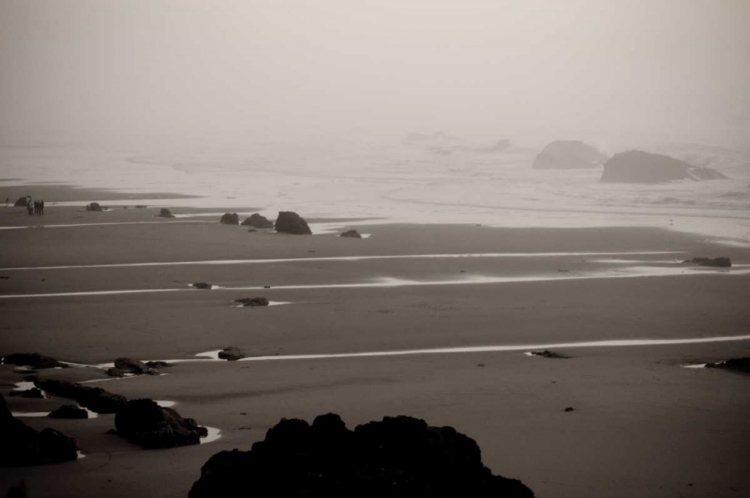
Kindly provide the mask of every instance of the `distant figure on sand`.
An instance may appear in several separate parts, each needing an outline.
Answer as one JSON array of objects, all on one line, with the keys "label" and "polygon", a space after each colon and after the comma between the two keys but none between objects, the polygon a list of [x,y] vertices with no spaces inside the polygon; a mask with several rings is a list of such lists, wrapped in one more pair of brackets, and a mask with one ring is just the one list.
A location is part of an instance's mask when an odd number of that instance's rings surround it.
[{"label": "distant figure on sand", "polygon": [[27,197],[27,201],[26,206],[28,215],[33,215],[34,213],[34,206],[33,201],[30,195],[28,196]]}]

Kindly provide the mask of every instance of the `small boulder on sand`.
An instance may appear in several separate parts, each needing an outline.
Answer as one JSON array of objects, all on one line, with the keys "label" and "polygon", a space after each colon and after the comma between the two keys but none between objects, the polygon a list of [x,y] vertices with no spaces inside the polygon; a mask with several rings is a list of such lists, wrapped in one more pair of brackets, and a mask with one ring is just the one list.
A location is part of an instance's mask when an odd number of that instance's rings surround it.
[{"label": "small boulder on sand", "polygon": [[270,301],[264,297],[256,297],[254,298],[243,298],[235,300],[234,299],[234,303],[241,305],[245,307],[249,307],[268,306]]},{"label": "small boulder on sand", "polygon": [[237,348],[233,347],[229,347],[222,350],[218,352],[218,358],[223,359],[229,361],[236,361],[240,359],[245,358],[245,354]]},{"label": "small boulder on sand", "polygon": [[103,210],[102,206],[96,202],[92,202],[85,207],[86,211],[97,212],[102,212]]},{"label": "small boulder on sand", "polygon": [[241,224],[243,226],[248,226],[261,229],[274,229],[274,223],[258,213],[254,213],[249,217],[244,220]]},{"label": "small boulder on sand", "polygon": [[174,409],[161,407],[151,399],[139,399],[127,402],[118,409],[115,418],[115,425],[117,434],[138,445],[148,448],[169,448],[190,445],[199,444],[201,437],[207,436],[208,432],[206,428],[199,426],[194,419],[181,417]]},{"label": "small boulder on sand", "polygon": [[347,238],[352,238],[361,239],[362,237],[360,233],[357,230],[353,229],[344,232],[340,234],[340,237]]},{"label": "small boulder on sand", "polygon": [[275,224],[276,231],[280,233],[299,234],[313,234],[306,221],[295,212],[285,211],[280,211]]},{"label": "small boulder on sand", "polygon": [[213,288],[213,285],[209,283],[203,282],[195,282],[197,283],[192,283],[191,286],[196,289],[209,290]]},{"label": "small boulder on sand", "polygon": [[173,218],[175,217],[168,208],[161,208],[160,212],[158,216],[158,217],[167,218]]}]

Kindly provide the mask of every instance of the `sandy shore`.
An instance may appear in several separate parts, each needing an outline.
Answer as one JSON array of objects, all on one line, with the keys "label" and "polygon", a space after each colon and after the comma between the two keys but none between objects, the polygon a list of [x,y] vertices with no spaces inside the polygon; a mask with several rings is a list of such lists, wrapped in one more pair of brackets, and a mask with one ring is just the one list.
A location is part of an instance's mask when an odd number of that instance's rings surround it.
[{"label": "sandy shore", "polygon": [[[0,227],[31,227],[0,230],[0,353],[37,352],[80,364],[107,363],[122,355],[142,359],[190,359],[202,352],[235,345],[251,356],[348,353],[453,347],[566,343],[603,340],[708,338],[749,334],[750,250],[716,245],[693,236],[651,229],[498,229],[479,226],[357,224],[356,220],[341,224],[372,235],[357,241],[329,235],[291,236],[220,225],[214,217],[157,218],[158,208],[115,209],[99,214],[70,206],[48,208],[45,217],[29,217],[19,208],[0,209]],[[189,362],[176,364],[164,375],[94,383],[124,396],[176,401],[179,413],[221,430],[221,438],[213,443],[171,450],[146,451],[105,432],[114,426],[111,414],[86,421],[26,419],[35,428],[51,426],[77,438],[85,459],[65,464],[0,470],[0,495],[15,481],[26,479],[30,496],[185,496],[207,458],[222,449],[247,449],[283,416],[308,418],[330,411],[340,413],[350,426],[387,415],[406,414],[425,418],[431,425],[450,425],[478,440],[486,464],[498,474],[520,479],[541,496],[739,496],[750,493],[747,377],[724,371],[680,368],[692,362],[750,356],[750,340],[653,346],[565,348],[570,360],[525,357],[522,351],[242,362]],[[732,257],[732,270],[697,270],[678,262],[701,255]],[[49,412],[63,401],[9,398],[14,412]],[[88,380],[103,377],[95,368],[44,371],[43,376]],[[285,304],[266,308],[234,308],[233,299],[259,296]],[[4,395],[24,376],[2,365],[0,379]],[[214,290],[189,289],[189,283],[203,281],[221,287]],[[180,214],[199,213],[184,207]]]}]

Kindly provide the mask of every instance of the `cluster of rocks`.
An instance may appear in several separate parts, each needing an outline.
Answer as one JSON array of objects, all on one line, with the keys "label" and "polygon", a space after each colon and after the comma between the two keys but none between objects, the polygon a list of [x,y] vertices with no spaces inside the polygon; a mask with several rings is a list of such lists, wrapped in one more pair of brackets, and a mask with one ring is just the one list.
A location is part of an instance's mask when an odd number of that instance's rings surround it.
[{"label": "cluster of rocks", "polygon": [[86,211],[98,212],[102,212],[104,210],[102,206],[96,202],[92,202],[85,207]]},{"label": "cluster of rocks", "polygon": [[532,165],[533,169],[565,169],[596,168],[601,167],[602,163],[607,159],[605,155],[592,146],[579,141],[555,141],[548,144],[536,157]]},{"label": "cluster of rocks", "polygon": [[246,307],[250,307],[269,306],[269,300],[264,297],[255,297],[253,298],[243,298],[234,300],[234,303]]},{"label": "cluster of rocks", "polygon": [[686,179],[697,180],[705,180],[722,179],[726,177],[717,171],[704,167],[698,167],[665,155],[649,153],[637,150],[633,150],[616,154],[603,164],[604,170],[601,178],[601,182],[651,183],[655,183]]},{"label": "cluster of rocks", "polygon": [[158,217],[165,218],[173,218],[175,217],[168,208],[161,208],[160,212],[158,216]]},{"label": "cluster of rocks", "polygon": [[50,394],[57,396],[74,400],[80,405],[90,410],[101,414],[112,413],[116,413],[120,406],[127,402],[127,399],[123,396],[109,392],[101,388],[97,387],[86,386],[73,382],[63,380],[47,379],[42,380],[35,380],[34,384],[39,388]]},{"label": "cluster of rocks", "polygon": [[249,226],[258,229],[274,229],[274,223],[258,213],[254,213],[249,217],[244,220],[241,224],[243,226]]},{"label": "cluster of rocks", "polygon": [[706,368],[715,368],[724,369],[747,373],[750,373],[750,357],[744,357],[740,358],[735,358],[727,360],[723,362],[710,362],[706,364]]},{"label": "cluster of rocks", "polygon": [[199,444],[200,438],[208,435],[207,429],[198,425],[194,419],[181,417],[174,409],[159,406],[155,401],[148,399],[139,399],[126,402],[117,410],[115,417],[115,425],[117,434],[138,445],[148,448],[169,448],[188,445]]},{"label": "cluster of rocks", "polygon": [[474,497],[497,496],[523,498],[534,497],[533,492],[520,481],[495,475],[482,464],[480,448],[474,440],[450,427],[431,427],[423,420],[404,416],[392,417],[358,426],[351,432],[337,414],[327,414],[316,418],[312,425],[300,419],[283,419],[266,433],[265,441],[254,443],[250,451],[222,451],[212,456],[201,469],[201,477],[193,485],[188,497],[239,496],[252,492],[253,496],[288,496],[369,497],[458,496]]},{"label": "cluster of rocks", "polygon": [[117,358],[114,363],[114,367],[107,369],[106,373],[111,376],[116,377],[123,377],[127,375],[160,375],[158,368],[161,368],[171,366],[165,362],[143,362],[129,358],[122,357],[124,358]]},{"label": "cluster of rocks", "polygon": [[728,268],[732,266],[730,258],[726,257],[709,258],[705,257],[696,257],[691,259],[683,261],[683,263],[689,263],[696,264],[700,266],[713,267]]},{"label": "cluster of rocks", "polygon": [[78,446],[76,440],[50,428],[46,428],[41,431],[35,430],[13,416],[6,404],[4,397],[0,394],[0,441],[2,441],[2,451],[0,451],[0,466],[18,466],[35,465],[75,460],[78,455]]}]

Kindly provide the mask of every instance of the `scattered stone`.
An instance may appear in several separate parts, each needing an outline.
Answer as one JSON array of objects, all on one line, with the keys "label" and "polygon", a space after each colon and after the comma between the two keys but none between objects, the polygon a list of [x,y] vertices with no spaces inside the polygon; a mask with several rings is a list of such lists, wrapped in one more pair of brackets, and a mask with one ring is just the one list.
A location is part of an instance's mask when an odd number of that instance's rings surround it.
[{"label": "scattered stone", "polygon": [[102,206],[95,202],[92,202],[85,207],[86,211],[98,212],[102,212],[103,210]]},{"label": "scattered stone", "polygon": [[702,180],[722,179],[727,177],[712,169],[693,166],[687,163],[665,155],[647,153],[639,150],[633,150],[617,154],[604,163],[604,170],[601,178],[601,182],[652,183],[666,182],[683,179]]},{"label": "scattered stone", "polygon": [[589,145],[579,141],[555,141],[548,144],[537,156],[531,167],[535,169],[569,169],[592,168],[600,167],[607,157],[595,148]]},{"label": "scattered stone", "polygon": [[280,211],[275,224],[276,231],[280,233],[299,234],[313,234],[306,221],[295,212],[285,211]]},{"label": "scattered stone", "polygon": [[710,362],[706,364],[706,368],[717,368],[730,370],[747,373],[750,373],[750,357],[745,357],[741,358],[736,358],[727,360],[723,362]]},{"label": "scattered stone", "polygon": [[12,397],[18,397],[36,399],[45,399],[44,392],[36,387],[26,390],[13,390],[8,394]]},{"label": "scattered stone", "polygon": [[229,361],[236,361],[245,357],[246,355],[237,348],[233,347],[229,347],[224,349],[218,353],[218,358],[223,359]]},{"label": "scattered stone", "polygon": [[27,205],[27,198],[25,195],[24,197],[20,197],[15,201],[14,206],[15,207],[26,207]]},{"label": "scattered stone", "polygon": [[140,361],[122,357],[124,358],[117,358],[114,363],[115,369],[130,373],[137,375],[147,374],[150,375],[158,375],[159,372]]},{"label": "scattered stone", "polygon": [[717,267],[728,268],[732,266],[730,258],[726,257],[709,258],[705,257],[696,257],[689,260],[682,261],[685,263],[691,263],[696,264],[700,266],[713,267]]},{"label": "scattered stone", "polygon": [[55,359],[48,356],[35,353],[20,353],[8,355],[2,358],[1,364],[10,364],[20,366],[26,366],[38,369],[44,369],[60,367],[66,366]]},{"label": "scattered stone", "polygon": [[84,409],[74,405],[64,405],[48,414],[48,418],[76,419],[88,419],[88,412]]},{"label": "scattered stone", "polygon": [[158,216],[158,217],[167,218],[173,218],[175,217],[168,208],[161,208],[160,212]]},{"label": "scattered stone", "polygon": [[38,432],[13,416],[7,406],[4,397],[0,394],[0,441],[2,441],[2,448],[0,452],[0,466],[20,466],[45,464],[73,460],[77,459],[78,451],[76,440],[52,429],[47,428]]},{"label": "scattered stone", "polygon": [[574,408],[572,407],[566,407],[564,411],[567,412],[573,412],[574,410]]},{"label": "scattered stone", "polygon": [[257,231],[256,229],[252,228],[250,229],[248,229],[248,233],[256,233]]},{"label": "scattered stone", "polygon": [[169,363],[164,361],[147,361],[145,364],[147,367],[155,369],[163,368],[167,368],[172,366],[173,365]]},{"label": "scattered stone", "polygon": [[127,402],[119,407],[115,416],[115,426],[118,434],[132,442],[147,448],[169,448],[181,446],[199,444],[200,438],[208,435],[207,428],[198,426],[194,419],[181,417],[174,409],[161,407],[151,399],[139,399]]},{"label": "scattered stone", "polygon": [[485,367],[485,364],[481,363],[477,364],[477,367]]},{"label": "scattered stone", "polygon": [[46,380],[36,380],[34,385],[50,394],[75,400],[80,405],[100,414],[109,413],[115,413],[120,406],[128,401],[124,396],[108,392],[98,387],[84,386],[80,384],[68,381],[60,380],[48,379]]},{"label": "scattered stone", "polygon": [[254,298],[245,298],[234,300],[234,303],[239,304],[245,307],[269,306],[269,300],[264,297],[256,297]]},{"label": "scattered stone", "polygon": [[354,238],[361,239],[362,237],[360,233],[356,230],[352,229],[344,232],[340,234],[340,237],[349,238]]},{"label": "scattered stone", "polygon": [[239,217],[237,213],[226,213],[221,217],[220,222],[221,224],[236,225],[240,224],[239,223]]},{"label": "scattered stone", "polygon": [[197,289],[209,290],[212,289],[213,285],[209,283],[202,282],[199,282],[191,284],[191,286]]},{"label": "scattered stone", "polygon": [[264,229],[274,229],[274,223],[258,213],[254,213],[249,217],[244,220],[240,225],[246,226],[250,226],[255,228]]},{"label": "scattered stone", "polygon": [[354,431],[349,430],[338,415],[328,414],[317,417],[311,425],[300,419],[283,419],[266,433],[265,441],[254,443],[250,451],[222,451],[212,456],[202,467],[200,479],[193,484],[189,497],[244,496],[251,485],[253,497],[285,496],[325,496],[333,498],[353,497],[372,498],[385,496],[399,498],[422,496],[497,496],[519,498],[530,498],[534,496],[532,491],[519,481],[495,475],[482,463],[480,448],[474,440],[449,427],[429,427],[424,420],[404,416],[392,417],[358,426]]},{"label": "scattered stone", "polygon": [[560,353],[555,352],[547,350],[542,350],[540,351],[531,351],[530,354],[536,356],[553,359],[565,359],[569,358],[569,357]]}]

